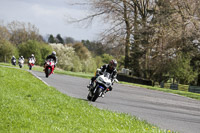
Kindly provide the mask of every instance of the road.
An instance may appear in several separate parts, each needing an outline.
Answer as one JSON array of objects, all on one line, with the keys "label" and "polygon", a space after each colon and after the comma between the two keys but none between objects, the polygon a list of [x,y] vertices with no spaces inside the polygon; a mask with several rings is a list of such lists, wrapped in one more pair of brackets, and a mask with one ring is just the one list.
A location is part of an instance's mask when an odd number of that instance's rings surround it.
[{"label": "road", "polygon": [[[105,98],[98,98],[96,102],[90,102],[95,106],[102,109],[106,109],[118,112],[123,112],[135,116],[152,124],[154,124],[162,129],[168,129],[172,131],[177,131],[181,133],[200,133],[200,101],[185,97],[169,93],[159,91],[151,90],[139,87],[125,85],[119,84],[115,84],[113,91],[106,93]],[[31,72],[36,75],[45,82],[49,85],[54,87],[61,92],[70,96],[86,100],[87,95],[89,90],[86,87],[89,82],[89,79],[87,79],[65,75],[55,74],[52,75],[48,78],[45,77],[44,73],[34,71]]]}]

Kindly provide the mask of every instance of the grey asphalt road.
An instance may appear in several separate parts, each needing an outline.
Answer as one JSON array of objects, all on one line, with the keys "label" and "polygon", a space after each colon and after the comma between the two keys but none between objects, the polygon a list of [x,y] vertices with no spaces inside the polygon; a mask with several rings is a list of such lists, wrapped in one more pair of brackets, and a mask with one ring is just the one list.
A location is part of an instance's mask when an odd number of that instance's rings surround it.
[{"label": "grey asphalt road", "polygon": [[[200,101],[185,97],[173,94],[152,90],[147,89],[139,87],[125,85],[119,84],[114,84],[114,88],[112,92],[107,92],[104,98],[98,98],[96,102],[90,102],[95,106],[102,109],[106,109],[118,112],[122,112],[130,114],[157,126],[163,129],[168,129],[173,131],[177,131],[181,133],[200,133]],[[41,79],[49,85],[54,87],[61,92],[70,96],[75,97],[81,99],[87,99],[88,90],[86,87],[89,82],[89,79],[87,79],[76,77],[64,75],[54,74],[47,78],[45,77],[44,73],[33,71],[31,72],[36,75]]]}]

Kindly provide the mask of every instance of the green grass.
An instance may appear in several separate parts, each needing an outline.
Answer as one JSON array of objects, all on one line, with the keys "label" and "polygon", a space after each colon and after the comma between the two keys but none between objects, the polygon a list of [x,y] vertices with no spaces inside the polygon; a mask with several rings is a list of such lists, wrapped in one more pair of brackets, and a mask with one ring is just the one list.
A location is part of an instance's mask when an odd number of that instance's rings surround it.
[{"label": "green grass", "polygon": [[78,133],[132,133],[161,133],[172,132],[169,130],[161,130],[155,126],[151,125],[144,121],[141,121],[134,117],[127,114],[113,112],[106,110],[102,110],[95,107],[89,104],[88,105],[88,101],[72,98],[68,96],[61,93],[54,88],[46,85],[41,81],[33,76],[28,72],[23,70],[11,68],[2,67],[0,66],[0,122],[0,132],[4,133],[11,132],[15,133],[22,132],[38,132],[45,133],[43,132],[53,133],[57,132]]}]

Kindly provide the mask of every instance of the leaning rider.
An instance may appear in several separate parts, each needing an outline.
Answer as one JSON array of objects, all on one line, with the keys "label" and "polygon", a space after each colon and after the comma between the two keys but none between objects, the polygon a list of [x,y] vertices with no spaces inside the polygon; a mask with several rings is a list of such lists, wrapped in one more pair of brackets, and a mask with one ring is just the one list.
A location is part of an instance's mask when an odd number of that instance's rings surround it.
[{"label": "leaning rider", "polygon": [[[98,75],[97,73],[94,77],[92,77],[89,85],[87,86],[90,90],[91,87],[92,89],[93,83],[99,75],[100,74],[101,75],[105,72],[107,72],[111,74],[111,81],[113,81],[117,76],[117,70],[116,69],[117,65],[117,61],[113,59],[108,63],[110,64],[106,64],[100,67],[100,71]],[[109,90],[110,91],[112,91],[112,87],[110,85]]]}]

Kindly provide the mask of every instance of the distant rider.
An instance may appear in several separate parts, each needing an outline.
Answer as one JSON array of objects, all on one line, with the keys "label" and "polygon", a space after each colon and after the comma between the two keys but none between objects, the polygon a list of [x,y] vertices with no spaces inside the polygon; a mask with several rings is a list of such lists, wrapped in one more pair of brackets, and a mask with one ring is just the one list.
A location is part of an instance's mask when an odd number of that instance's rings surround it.
[{"label": "distant rider", "polygon": [[[111,74],[111,81],[113,81],[117,76],[117,70],[116,69],[117,65],[117,61],[113,59],[108,63],[110,64],[106,64],[100,67],[100,71],[98,74],[97,72],[95,76],[91,78],[91,82],[90,82],[89,86],[86,87],[91,88],[92,88],[93,84],[93,83],[99,75],[101,75],[105,72],[107,72]],[[110,86],[109,89],[109,91],[112,91],[112,86]]]},{"label": "distant rider", "polygon": [[24,57],[22,55],[20,58],[19,56],[19,61],[22,60],[24,61]]},{"label": "distant rider", "polygon": [[[15,63],[16,63],[16,59],[15,56],[12,56],[11,61],[13,65],[17,65]],[[14,61],[15,59],[15,62]]]},{"label": "distant rider", "polygon": [[35,60],[33,61],[36,62],[36,58],[35,58],[34,54],[31,54],[31,57],[29,57],[29,61],[31,59]]}]

